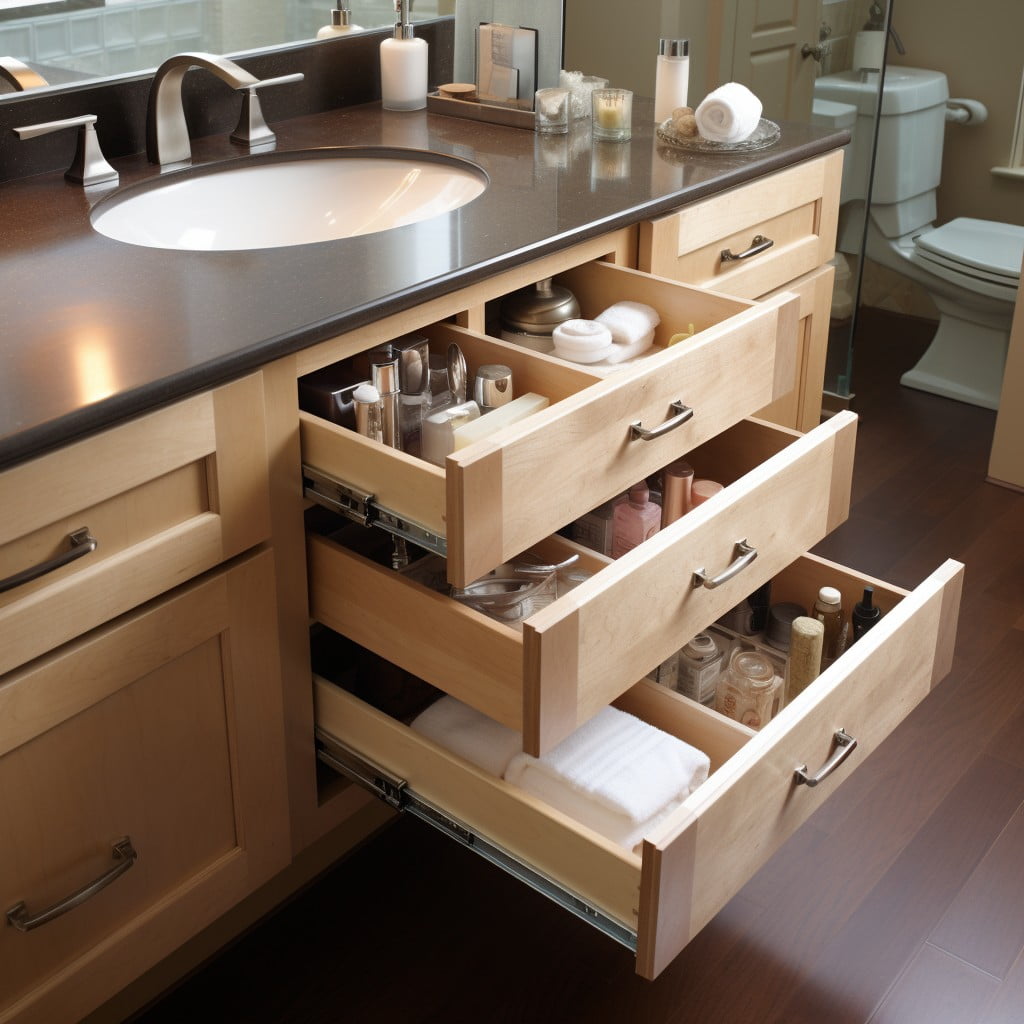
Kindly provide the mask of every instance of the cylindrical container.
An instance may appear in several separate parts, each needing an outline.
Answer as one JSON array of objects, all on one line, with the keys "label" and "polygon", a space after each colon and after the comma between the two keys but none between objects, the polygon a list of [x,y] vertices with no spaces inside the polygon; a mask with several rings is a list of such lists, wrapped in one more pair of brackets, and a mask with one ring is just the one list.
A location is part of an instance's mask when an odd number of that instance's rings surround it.
[{"label": "cylindrical container", "polygon": [[323,39],[362,31],[361,27],[352,23],[351,18],[351,13],[346,0],[337,0],[337,7],[331,11],[332,20],[330,24],[323,27],[317,32],[317,39]]},{"label": "cylindrical container", "polygon": [[824,624],[818,620],[807,616],[797,616],[791,623],[789,660],[787,665],[786,694],[787,703],[796,698],[819,675],[824,634]]},{"label": "cylindrical container", "polygon": [[429,353],[428,361],[426,400],[427,410],[436,411],[452,403],[448,373],[447,360],[445,355],[438,353]]},{"label": "cylindrical container", "polygon": [[593,118],[593,137],[600,141],[624,142],[631,140],[632,108],[632,91],[624,89],[605,88],[595,90],[591,93]]},{"label": "cylindrical container", "polygon": [[856,33],[854,44],[853,61],[853,71],[866,70],[881,70],[885,60],[886,38],[886,31],[881,31],[866,30]]},{"label": "cylindrical container", "polygon": [[806,616],[806,609],[798,604],[791,602],[782,602],[769,606],[765,638],[768,644],[778,650],[785,652],[790,650],[792,631],[792,624],[797,617]]},{"label": "cylindrical container", "polygon": [[411,0],[393,0],[397,17],[393,38],[384,39],[379,46],[382,106],[385,110],[402,111],[421,109],[425,107],[428,87],[428,47],[425,40],[414,37],[412,25],[408,23]]},{"label": "cylindrical container", "polygon": [[400,414],[399,356],[389,348],[371,354],[370,361],[371,384],[379,391],[382,411],[383,443],[391,447],[401,449]]},{"label": "cylindrical container", "polygon": [[382,410],[379,391],[370,383],[365,381],[353,391],[352,398],[357,432],[370,439],[379,442],[383,442]]},{"label": "cylindrical container", "polygon": [[503,340],[510,341],[527,348],[549,354],[554,350],[552,336],[555,326],[580,315],[580,306],[574,295],[567,288],[553,284],[551,277],[509,294],[502,299],[500,307],[501,335]]},{"label": "cylindrical container", "polygon": [[677,520],[688,511],[690,504],[690,493],[694,475],[693,468],[686,462],[680,459],[667,466],[662,472],[663,499],[662,504],[662,529]]},{"label": "cylindrical container", "polygon": [[475,401],[469,401],[456,405],[449,405],[437,411],[431,412],[423,421],[421,433],[421,458],[440,466],[444,465],[447,455],[455,450],[454,433],[456,428],[480,416],[480,411]]},{"label": "cylindrical container", "polygon": [[878,607],[873,605],[873,586],[864,587],[862,600],[856,603],[853,609],[851,617],[853,642],[861,637],[878,622],[881,617],[881,611]]},{"label": "cylindrical container", "polygon": [[509,367],[501,364],[486,364],[479,367],[474,380],[474,398],[483,413],[509,404],[514,399],[512,371]]},{"label": "cylindrical container", "polygon": [[649,490],[646,483],[642,481],[629,489],[627,501],[616,504],[613,515],[613,533],[612,558],[619,558],[656,533],[660,529],[661,517],[661,508],[649,500]]},{"label": "cylindrical container", "polygon": [[655,102],[655,120],[658,124],[670,117],[675,109],[687,106],[688,94],[689,64],[689,41],[684,39],[662,39],[660,41],[656,69]]},{"label": "cylindrical container", "polygon": [[708,633],[700,633],[685,645],[678,655],[677,686],[678,692],[691,699],[707,706],[714,706],[716,687],[723,663],[724,653]]},{"label": "cylindrical container", "polygon": [[568,130],[570,103],[570,94],[567,89],[559,87],[549,87],[535,91],[535,131],[541,134],[566,134]]},{"label": "cylindrical container", "polygon": [[760,652],[737,649],[733,653],[728,665],[719,678],[716,689],[715,710],[753,729],[759,729],[771,719],[783,682],[775,673],[772,663]]},{"label": "cylindrical container", "polygon": [[845,649],[846,634],[847,628],[841,603],[841,595],[838,589],[827,586],[820,588],[811,616],[824,624],[824,631],[821,670],[827,668]]},{"label": "cylindrical container", "polygon": [[703,503],[723,490],[723,485],[715,481],[701,478],[692,480],[690,502],[691,508],[695,507]]}]

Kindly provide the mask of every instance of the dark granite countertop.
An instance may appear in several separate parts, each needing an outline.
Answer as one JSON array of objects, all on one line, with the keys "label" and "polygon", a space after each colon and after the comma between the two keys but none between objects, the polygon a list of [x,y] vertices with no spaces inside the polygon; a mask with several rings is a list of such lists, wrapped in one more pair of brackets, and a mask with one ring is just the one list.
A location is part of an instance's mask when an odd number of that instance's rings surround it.
[{"label": "dark granite countertop", "polygon": [[[13,464],[162,404],[237,377],[272,360],[528,260],[697,199],[844,144],[847,137],[802,124],[783,124],[781,141],[758,153],[703,156],[667,149],[640,118],[651,112],[642,100],[630,144],[592,143],[586,122],[567,136],[546,138],[521,130],[421,112],[389,113],[373,103],[275,123],[279,151],[332,146],[385,146],[426,149],[470,159],[486,170],[491,182],[485,194],[460,210],[419,224],[335,242],[243,252],[182,253],[132,246],[100,236],[89,223],[90,207],[111,190],[102,186],[83,191],[54,172],[0,186],[0,467]],[[194,165],[238,158],[242,152],[220,136],[193,141]],[[124,186],[153,176],[156,170],[140,155],[113,161]]]}]

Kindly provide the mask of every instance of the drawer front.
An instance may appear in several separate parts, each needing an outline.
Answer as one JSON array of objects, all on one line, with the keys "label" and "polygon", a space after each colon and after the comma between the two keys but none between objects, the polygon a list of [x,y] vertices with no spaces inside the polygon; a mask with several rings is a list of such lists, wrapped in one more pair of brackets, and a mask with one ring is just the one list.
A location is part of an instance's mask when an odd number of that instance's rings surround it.
[{"label": "drawer front", "polygon": [[[271,556],[266,552],[62,649],[61,653],[10,675],[0,688],[0,798],[6,835],[0,847],[0,911],[20,905],[22,931],[5,921],[0,931],[0,1020],[77,1020],[235,903],[286,863],[289,856],[280,715],[273,721],[276,652]],[[108,883],[79,904],[46,921],[38,917],[101,877]],[[116,858],[112,844],[128,839],[137,859]]]},{"label": "drawer front", "polygon": [[[0,582],[0,627],[0,670],[1,674],[212,567],[270,536],[262,377],[255,375],[187,400],[4,472],[0,478],[5,512],[0,527]],[[12,581],[71,555],[79,556],[24,582]],[[84,532],[90,539],[75,546],[70,538]]]},{"label": "drawer front", "polygon": [[[833,256],[838,213],[842,152],[835,152],[686,207],[663,218],[640,225],[639,268],[658,275],[745,298],[757,298],[823,264]],[[762,248],[757,239],[772,240],[770,247]],[[726,249],[737,259],[722,259]]]},{"label": "drawer front", "polygon": [[[639,855],[619,847],[519,789],[481,771],[322,679],[315,682],[317,724],[328,743],[338,742],[405,782],[416,795],[440,808],[460,827],[469,829],[565,889],[568,894],[636,934],[637,971],[654,979],[688,942],[950,668],[963,566],[949,561],[910,594],[815,558],[800,558],[776,577],[772,592],[807,604],[820,585],[838,583],[850,601],[864,584],[873,583],[885,618],[757,734],[664,688],[642,680],[615,704],[706,751],[713,762],[710,778],[644,841]],[[813,789],[795,782],[795,767],[808,762],[813,770],[832,753],[833,735],[841,727],[858,741],[852,756]]]},{"label": "drawer front", "polygon": [[[729,487],[524,622],[522,633],[396,574],[320,536],[308,538],[311,616],[523,734],[524,749],[535,755],[551,748],[708,624],[737,603],[841,522],[848,512],[856,417],[844,412],[804,437],[751,420],[738,425],[689,455],[698,475],[725,474]],[[746,569],[716,589],[692,586],[694,571],[705,567],[712,576],[728,566],[741,539],[757,548],[757,557]]]},{"label": "drawer front", "polygon": [[[653,305],[663,318],[654,341],[664,347],[671,336],[693,324],[698,332],[692,341],[663,349],[637,364],[603,380],[560,361],[454,327],[437,326],[429,332],[433,348],[457,340],[473,367],[485,361],[512,364],[519,393],[532,390],[549,397],[552,405],[526,420],[449,456],[444,470],[383,447],[308,414],[301,414],[303,462],[374,495],[381,505],[446,540],[449,581],[463,587],[516,554],[792,388],[796,355],[798,299],[784,296],[754,307],[608,264],[589,264],[559,277],[578,295],[584,316],[594,316],[616,301],[630,299]],[[679,400],[695,411],[690,419],[653,441],[634,438],[632,423],[653,429],[672,415],[671,405]]]}]

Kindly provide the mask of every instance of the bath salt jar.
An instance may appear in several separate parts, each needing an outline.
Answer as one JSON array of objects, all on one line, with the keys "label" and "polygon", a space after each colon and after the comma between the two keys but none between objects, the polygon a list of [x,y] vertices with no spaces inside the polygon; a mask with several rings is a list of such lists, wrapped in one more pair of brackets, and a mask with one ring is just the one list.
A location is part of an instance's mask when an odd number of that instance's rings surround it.
[{"label": "bath salt jar", "polygon": [[756,651],[735,649],[725,670],[721,673],[716,687],[715,704],[716,711],[755,730],[759,729],[771,719],[781,700],[782,678],[776,675],[774,667],[768,658]]},{"label": "bath salt jar", "polygon": [[568,134],[570,94],[567,89],[559,87],[549,87],[537,90],[535,94],[535,131],[539,134]]}]

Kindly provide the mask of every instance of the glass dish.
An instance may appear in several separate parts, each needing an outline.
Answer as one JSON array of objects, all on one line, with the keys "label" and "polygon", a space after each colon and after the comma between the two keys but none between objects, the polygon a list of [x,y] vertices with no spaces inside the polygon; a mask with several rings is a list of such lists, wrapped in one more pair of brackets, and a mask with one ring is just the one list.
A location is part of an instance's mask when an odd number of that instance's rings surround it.
[{"label": "glass dish", "polygon": [[657,135],[660,140],[680,149],[698,153],[738,153],[756,151],[772,145],[780,139],[782,133],[778,124],[761,117],[759,124],[746,139],[732,143],[711,141],[698,136],[680,136],[672,130],[672,119],[668,118],[657,126]]}]

